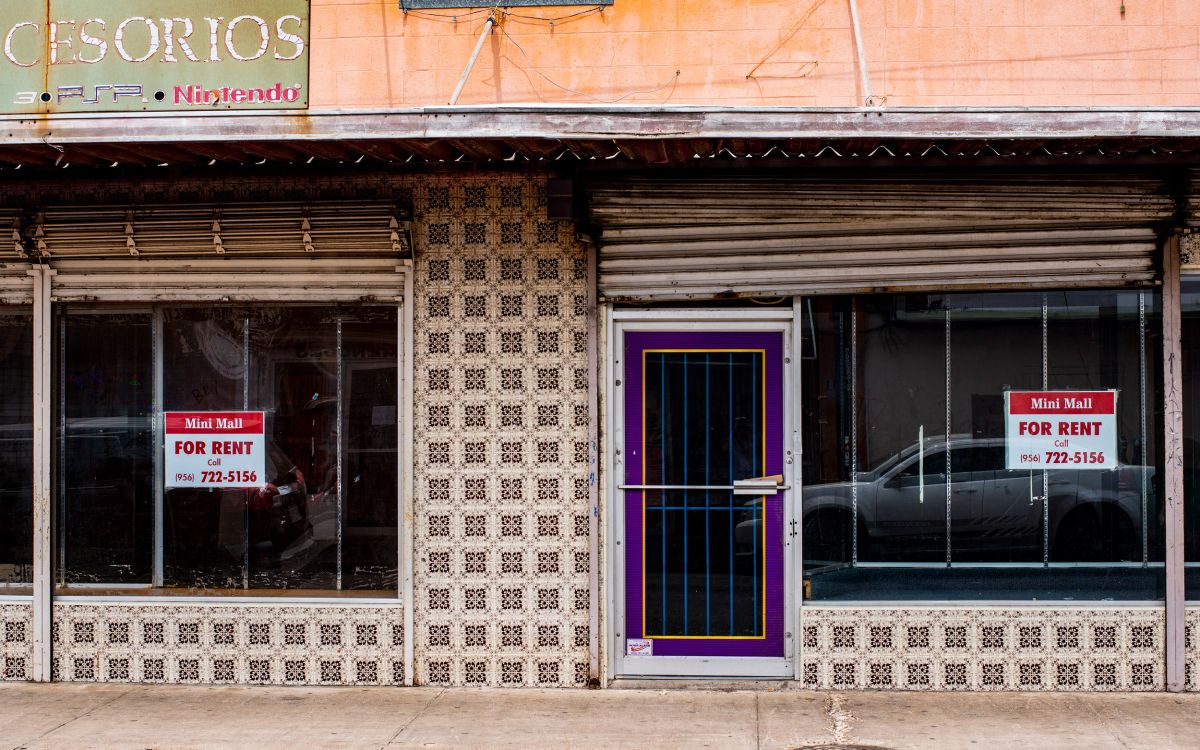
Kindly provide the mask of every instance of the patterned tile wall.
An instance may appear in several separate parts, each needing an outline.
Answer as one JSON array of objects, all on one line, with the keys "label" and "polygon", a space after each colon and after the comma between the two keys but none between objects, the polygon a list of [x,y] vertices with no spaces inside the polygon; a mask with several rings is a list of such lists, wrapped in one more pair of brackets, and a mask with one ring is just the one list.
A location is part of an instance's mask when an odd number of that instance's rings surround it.
[{"label": "patterned tile wall", "polygon": [[33,644],[32,621],[33,611],[32,604],[27,602],[1,602],[0,607],[0,681],[11,680],[17,681],[30,679],[32,670],[32,650]]},{"label": "patterned tile wall", "polygon": [[403,683],[403,609],[398,605],[306,605],[181,603],[122,602],[87,603],[55,602],[53,627],[53,679],[64,681],[263,684],[286,685],[397,685]]},{"label": "patterned tile wall", "polygon": [[1186,690],[1191,691],[1200,691],[1200,608],[1188,608],[1186,612],[1185,651]]},{"label": "patterned tile wall", "polygon": [[1185,264],[1194,266],[1200,263],[1200,234],[1191,234],[1180,237],[1181,262]]},{"label": "patterned tile wall", "polygon": [[584,684],[588,678],[588,412],[586,256],[569,223],[547,220],[544,177],[491,175],[422,180],[414,186],[416,272],[414,360],[415,644],[417,681],[426,685],[565,686]]},{"label": "patterned tile wall", "polygon": [[871,608],[807,606],[802,609],[802,683],[812,689],[984,690],[1033,691],[1155,691],[1164,687],[1165,614],[1161,608],[997,608],[969,607],[941,608]]}]

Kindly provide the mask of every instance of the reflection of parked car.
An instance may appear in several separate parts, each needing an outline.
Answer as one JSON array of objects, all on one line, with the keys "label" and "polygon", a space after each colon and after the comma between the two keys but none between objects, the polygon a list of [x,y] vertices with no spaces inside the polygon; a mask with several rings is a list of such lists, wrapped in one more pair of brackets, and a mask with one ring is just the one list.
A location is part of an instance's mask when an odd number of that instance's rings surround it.
[{"label": "reflection of parked car", "polygon": [[[955,555],[975,561],[1030,559],[1040,561],[1043,544],[1042,471],[1005,469],[1005,440],[953,436],[950,441],[950,534]],[[937,436],[925,442],[923,467],[914,445],[858,477],[857,492],[859,560],[941,559],[946,547],[946,440]],[[1142,481],[1146,482],[1153,511],[1153,468],[1123,465],[1111,470],[1062,469],[1047,472],[1050,555],[1055,561],[1116,561],[1141,559]],[[805,486],[803,500],[805,559],[819,562],[848,561],[853,518],[850,482]]]}]

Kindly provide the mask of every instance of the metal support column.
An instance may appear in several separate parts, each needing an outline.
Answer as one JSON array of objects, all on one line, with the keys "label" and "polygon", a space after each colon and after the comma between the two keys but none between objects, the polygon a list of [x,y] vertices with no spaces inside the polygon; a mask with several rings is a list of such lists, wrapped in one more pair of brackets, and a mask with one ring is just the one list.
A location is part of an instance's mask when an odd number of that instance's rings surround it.
[{"label": "metal support column", "polygon": [[599,324],[597,262],[597,250],[594,243],[588,243],[586,247],[587,257],[587,318],[588,454],[589,576],[589,686],[600,686],[600,544],[599,540],[600,504],[598,473],[599,463],[599,380],[601,376],[599,358]]},{"label": "metal support column", "polygon": [[43,266],[29,272],[33,277],[33,324],[34,330],[33,355],[34,444],[33,459],[33,550],[34,554],[33,579],[33,649],[32,680],[46,683],[52,679],[52,619],[53,583],[52,506],[51,464],[53,452],[51,448],[51,356],[53,339],[51,317],[51,281],[54,271]]},{"label": "metal support column", "polygon": [[1178,234],[1173,234],[1164,241],[1163,254],[1162,318],[1164,411],[1164,453],[1165,536],[1166,636],[1166,689],[1172,692],[1181,692],[1186,688],[1185,663],[1185,624],[1184,551],[1183,434],[1180,272],[1180,242]]},{"label": "metal support column", "polygon": [[164,585],[165,569],[164,550],[165,486],[164,415],[165,408],[164,401],[164,313],[162,307],[156,305],[152,312],[153,370],[153,403],[152,410],[153,424],[152,428],[154,451],[154,508],[152,585],[158,589]]},{"label": "metal support column", "polygon": [[[803,680],[803,622],[805,614],[804,599],[803,530],[803,422],[803,333],[805,325],[812,325],[812,321],[806,318],[805,297],[793,296],[792,303],[791,363],[785,363],[790,366],[791,400],[791,423],[785,428],[791,432],[790,447],[787,447],[785,480],[792,488],[788,494],[789,502],[785,523],[786,548],[790,551],[790,565],[793,572],[788,589],[791,616],[795,618],[788,642],[788,656],[793,659],[793,680]],[[814,333],[812,345],[817,346]]]},{"label": "metal support column", "polygon": [[415,615],[414,578],[415,574],[413,480],[414,462],[413,439],[413,366],[414,290],[412,261],[406,261],[396,270],[404,275],[402,311],[398,321],[398,332],[401,354],[398,401],[400,416],[398,442],[400,451],[399,514],[400,526],[398,563],[400,567],[402,585],[404,685],[416,685],[415,649]]}]

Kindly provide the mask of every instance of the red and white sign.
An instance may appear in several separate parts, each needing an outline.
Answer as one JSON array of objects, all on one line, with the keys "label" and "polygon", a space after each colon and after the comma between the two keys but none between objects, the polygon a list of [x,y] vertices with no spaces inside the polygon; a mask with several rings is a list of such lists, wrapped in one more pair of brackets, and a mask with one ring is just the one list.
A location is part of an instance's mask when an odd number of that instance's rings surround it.
[{"label": "red and white sign", "polygon": [[266,470],[265,412],[165,412],[165,487],[170,488],[258,488],[267,484]]},{"label": "red and white sign", "polygon": [[1099,391],[1009,391],[1005,396],[1007,469],[1111,469],[1117,467],[1117,427],[1116,410],[1117,390]]}]

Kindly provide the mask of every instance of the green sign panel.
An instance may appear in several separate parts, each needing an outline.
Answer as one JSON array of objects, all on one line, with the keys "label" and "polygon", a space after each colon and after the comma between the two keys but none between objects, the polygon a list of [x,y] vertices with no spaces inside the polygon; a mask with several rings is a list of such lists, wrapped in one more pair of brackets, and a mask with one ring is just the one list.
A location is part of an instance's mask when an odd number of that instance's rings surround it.
[{"label": "green sign panel", "polygon": [[129,0],[114,3],[89,0],[0,0],[0,114],[285,109],[307,108],[310,10],[308,0],[207,0],[202,4],[181,0]]}]

